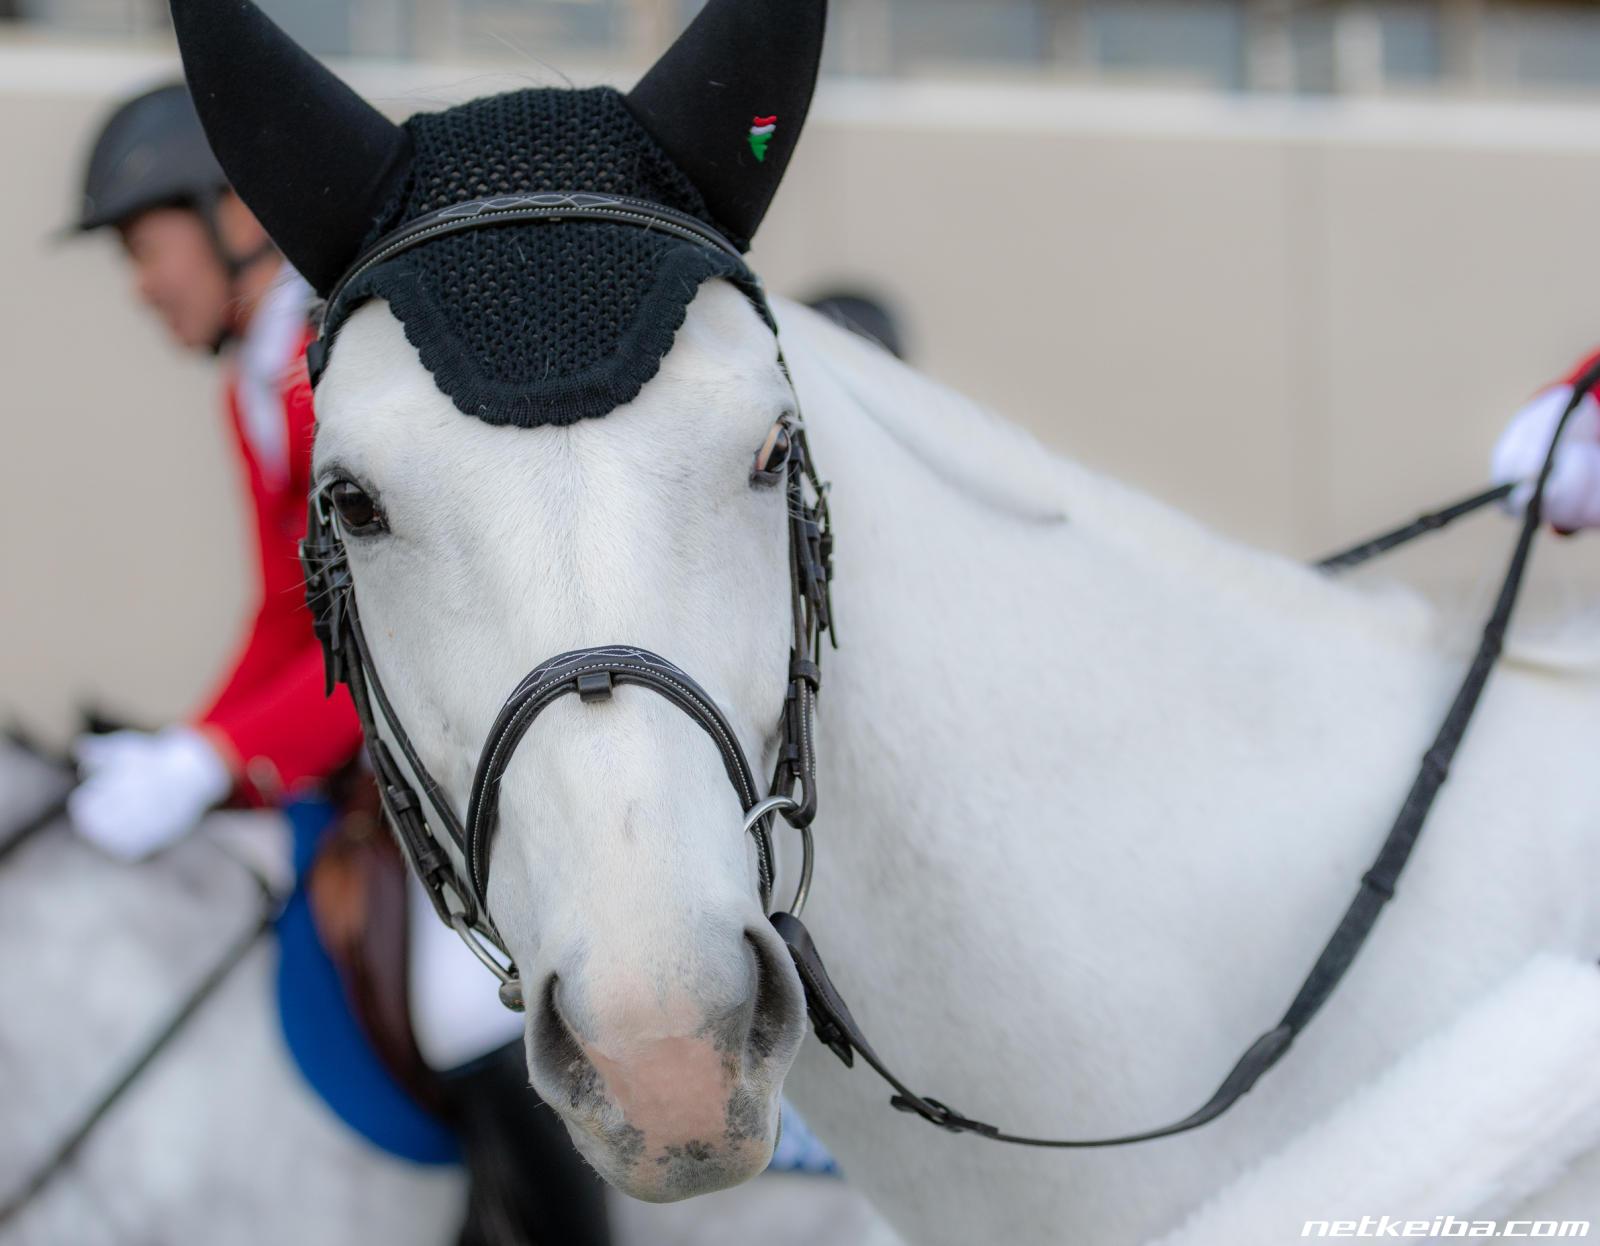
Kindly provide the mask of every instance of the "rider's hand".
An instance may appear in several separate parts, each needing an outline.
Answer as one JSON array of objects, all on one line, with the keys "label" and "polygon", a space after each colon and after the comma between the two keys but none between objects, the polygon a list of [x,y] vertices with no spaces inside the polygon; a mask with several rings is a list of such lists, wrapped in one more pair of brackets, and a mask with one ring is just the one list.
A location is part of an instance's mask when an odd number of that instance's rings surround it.
[{"label": "rider's hand", "polygon": [[[1563,532],[1600,526],[1600,405],[1592,394],[1586,394],[1569,420],[1560,443],[1544,497],[1543,518]],[[1514,515],[1524,514],[1559,419],[1573,393],[1568,386],[1558,386],[1546,391],[1516,414],[1494,448],[1491,471],[1494,484],[1518,483],[1504,505]]]},{"label": "rider's hand", "polygon": [[227,797],[235,783],[225,760],[198,730],[178,725],[153,734],[131,731],[79,738],[73,749],[84,778],[68,800],[70,820],[79,834],[112,856],[129,861],[142,859],[174,842],[194,827],[209,809]]}]

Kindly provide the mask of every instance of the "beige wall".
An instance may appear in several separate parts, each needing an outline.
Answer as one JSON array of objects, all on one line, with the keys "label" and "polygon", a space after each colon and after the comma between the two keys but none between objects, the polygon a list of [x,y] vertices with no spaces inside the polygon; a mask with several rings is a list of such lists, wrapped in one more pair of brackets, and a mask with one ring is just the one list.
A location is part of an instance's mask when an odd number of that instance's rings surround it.
[{"label": "beige wall", "polygon": [[[1308,556],[1482,483],[1487,448],[1504,416],[1531,390],[1600,340],[1600,305],[1587,261],[1600,219],[1600,109],[1392,103],[1310,105],[1210,97],[927,84],[877,87],[826,84],[810,136],[755,258],[775,290],[803,294],[838,280],[877,286],[903,305],[920,362],[932,372],[1030,426],[1062,451],[1134,482],[1242,538]],[[171,67],[164,53],[134,56],[42,45],[0,45],[0,350],[5,354],[7,435],[0,453],[0,709],[57,732],[84,697],[157,722],[193,704],[225,659],[246,606],[245,532],[208,367],[178,357],[130,303],[113,247],[104,239],[55,247],[46,238],[71,208],[82,139],[109,99]],[[1462,599],[1507,547],[1508,527],[1487,519],[1399,564],[1406,575]],[[399,113],[507,85],[469,70],[367,67],[351,72],[358,85]],[[1593,541],[1540,553],[1545,601],[1600,586]]]}]

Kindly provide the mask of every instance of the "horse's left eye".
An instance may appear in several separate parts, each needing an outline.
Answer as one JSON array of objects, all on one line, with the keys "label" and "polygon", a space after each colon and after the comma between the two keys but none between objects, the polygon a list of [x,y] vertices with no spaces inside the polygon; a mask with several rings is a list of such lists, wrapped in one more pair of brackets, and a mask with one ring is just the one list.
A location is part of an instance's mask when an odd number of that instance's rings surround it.
[{"label": "horse's left eye", "polygon": [[787,421],[781,421],[773,427],[756,458],[753,475],[755,480],[765,483],[771,482],[780,476],[788,462],[792,447],[792,435]]},{"label": "horse's left eye", "polygon": [[369,535],[387,530],[386,522],[374,499],[363,489],[352,481],[342,480],[333,484],[328,492],[329,499],[347,533],[354,535]]}]

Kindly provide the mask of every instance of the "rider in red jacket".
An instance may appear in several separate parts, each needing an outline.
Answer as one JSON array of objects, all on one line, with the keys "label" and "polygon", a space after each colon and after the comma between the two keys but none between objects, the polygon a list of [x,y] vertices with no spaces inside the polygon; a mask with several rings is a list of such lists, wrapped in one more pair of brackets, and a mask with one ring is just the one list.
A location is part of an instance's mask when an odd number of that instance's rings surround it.
[{"label": "rider in red jacket", "polygon": [[347,692],[328,700],[321,649],[312,634],[297,549],[305,529],[314,418],[304,355],[312,336],[304,317],[310,292],[295,276],[272,289],[248,324],[228,386],[227,409],[253,507],[260,597],[250,631],[226,679],[196,721],[231,769],[259,797],[272,798],[330,773],[349,759],[360,745],[360,726]]},{"label": "rider in red jacket", "polygon": [[[1569,533],[1600,526],[1600,386],[1587,391],[1568,423],[1560,442],[1544,498],[1543,515],[1556,529]],[[1511,513],[1522,515],[1532,494],[1533,482],[1543,464],[1557,423],[1572,397],[1575,382],[1600,360],[1600,352],[1596,352],[1522,408],[1513,418],[1495,446],[1492,459],[1492,474],[1495,484],[1518,483],[1506,504]]]},{"label": "rider in red jacket", "polygon": [[282,258],[248,210],[232,192],[208,147],[186,90],[174,85],[144,95],[119,108],[104,128],[89,162],[79,231],[116,228],[134,273],[139,295],[185,348],[228,353],[227,409],[253,511],[260,595],[250,632],[221,687],[190,720],[153,733],[129,731],[81,739],[76,750],[85,778],[71,799],[71,820],[84,836],[120,858],[139,859],[181,837],[213,806],[233,796],[272,804],[349,762],[360,746],[360,724],[346,692],[326,698],[321,653],[305,606],[297,545],[305,529],[313,418],[305,361],[312,292]]}]

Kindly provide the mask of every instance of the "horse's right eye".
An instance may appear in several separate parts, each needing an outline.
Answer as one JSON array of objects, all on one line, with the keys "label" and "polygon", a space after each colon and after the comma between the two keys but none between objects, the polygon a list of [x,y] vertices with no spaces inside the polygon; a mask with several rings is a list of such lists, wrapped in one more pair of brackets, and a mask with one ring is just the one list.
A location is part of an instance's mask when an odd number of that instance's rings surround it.
[{"label": "horse's right eye", "polygon": [[369,535],[387,531],[387,523],[375,500],[363,489],[353,481],[342,480],[333,484],[328,491],[328,497],[345,531],[351,535]]},{"label": "horse's right eye", "polygon": [[752,484],[772,484],[781,482],[792,450],[792,433],[788,419],[784,418],[774,425],[767,438],[757,455],[752,475]]}]

